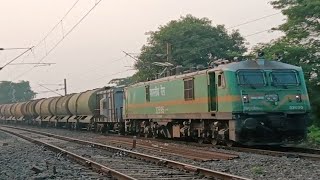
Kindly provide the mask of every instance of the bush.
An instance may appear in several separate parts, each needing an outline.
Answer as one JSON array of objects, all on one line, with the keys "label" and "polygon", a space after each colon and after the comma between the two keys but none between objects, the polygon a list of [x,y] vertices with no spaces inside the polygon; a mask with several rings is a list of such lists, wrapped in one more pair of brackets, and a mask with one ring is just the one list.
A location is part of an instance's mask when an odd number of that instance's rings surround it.
[{"label": "bush", "polygon": [[313,125],[310,127],[309,126],[308,141],[312,143],[320,144],[320,128]]}]

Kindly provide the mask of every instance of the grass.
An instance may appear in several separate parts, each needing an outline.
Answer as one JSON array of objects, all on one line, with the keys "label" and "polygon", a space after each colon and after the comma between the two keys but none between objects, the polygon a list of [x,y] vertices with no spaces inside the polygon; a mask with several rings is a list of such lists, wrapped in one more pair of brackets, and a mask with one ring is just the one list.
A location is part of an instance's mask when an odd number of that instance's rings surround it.
[{"label": "grass", "polygon": [[263,168],[258,166],[253,166],[255,167],[251,167],[253,168],[251,169],[254,174],[259,175],[263,174],[264,173]]},{"label": "grass", "polygon": [[313,125],[310,128],[309,126],[308,141],[311,143],[319,146],[320,144],[320,128]]}]

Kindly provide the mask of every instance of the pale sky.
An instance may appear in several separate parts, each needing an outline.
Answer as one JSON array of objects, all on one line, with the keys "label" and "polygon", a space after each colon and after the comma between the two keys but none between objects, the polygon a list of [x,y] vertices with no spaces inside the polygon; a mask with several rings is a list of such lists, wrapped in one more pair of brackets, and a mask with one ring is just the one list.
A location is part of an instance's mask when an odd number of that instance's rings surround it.
[{"label": "pale sky", "polygon": [[[139,53],[142,45],[146,43],[147,36],[145,32],[154,30],[172,20],[187,14],[191,14],[199,18],[206,17],[212,20],[213,24],[223,24],[228,27],[279,12],[273,9],[268,0],[203,0],[199,1],[193,0],[103,0],[83,22],[58,45],[56,49],[44,59],[44,62],[57,63],[51,66],[37,67],[26,73],[33,65],[8,66],[0,72],[0,80],[26,80],[30,82],[34,91],[39,92],[48,91],[37,84],[57,84],[62,83],[64,78],[67,78],[68,86],[68,93],[78,92],[105,86],[109,80],[119,77],[125,77],[134,73],[131,68],[134,62],[130,57],[125,57],[121,50],[131,53]],[[0,0],[0,48],[8,48],[29,47],[37,45],[53,27],[59,22],[76,0],[30,0],[26,1],[16,0]],[[98,0],[81,0],[63,21],[63,26],[59,25],[48,37],[47,39],[35,47],[34,53],[28,53],[17,60],[16,63],[21,62],[27,63],[39,61],[45,54],[62,36],[62,32],[66,33],[93,5]],[[260,21],[237,27],[244,36],[272,28],[282,23],[285,17],[279,14]],[[267,42],[280,36],[279,32],[267,33],[246,37],[250,47],[261,42]],[[12,50],[8,51],[0,51],[0,67],[23,52],[23,50]],[[36,98],[54,96],[54,93],[41,93]],[[46,86],[52,89],[59,89],[63,87],[51,85]],[[63,90],[58,92],[62,94]]]}]

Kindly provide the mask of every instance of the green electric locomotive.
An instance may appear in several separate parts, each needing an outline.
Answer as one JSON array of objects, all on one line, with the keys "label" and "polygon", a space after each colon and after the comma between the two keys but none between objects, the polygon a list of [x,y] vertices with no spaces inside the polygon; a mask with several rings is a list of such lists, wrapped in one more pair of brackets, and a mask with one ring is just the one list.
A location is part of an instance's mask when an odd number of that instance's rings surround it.
[{"label": "green electric locomotive", "polygon": [[305,139],[310,106],[302,68],[277,61],[269,61],[260,57],[256,60],[250,60],[235,62],[229,62],[225,60],[216,61],[216,66],[208,69],[178,74],[132,85],[125,88],[124,93],[124,108],[125,130],[128,133],[142,134],[146,136],[160,136],[168,138],[193,138],[200,142],[208,141],[214,144],[221,143],[229,145],[236,143],[252,145],[281,144],[288,142],[296,142]]}]

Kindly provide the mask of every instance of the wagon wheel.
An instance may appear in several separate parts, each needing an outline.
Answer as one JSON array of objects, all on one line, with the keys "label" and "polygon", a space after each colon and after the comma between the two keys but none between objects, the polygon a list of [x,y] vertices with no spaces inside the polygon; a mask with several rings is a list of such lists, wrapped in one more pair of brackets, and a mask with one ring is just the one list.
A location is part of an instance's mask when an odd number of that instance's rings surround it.
[{"label": "wagon wheel", "polygon": [[77,130],[78,128],[78,123],[76,122],[74,123],[73,124],[72,130],[73,128],[73,130]]}]

